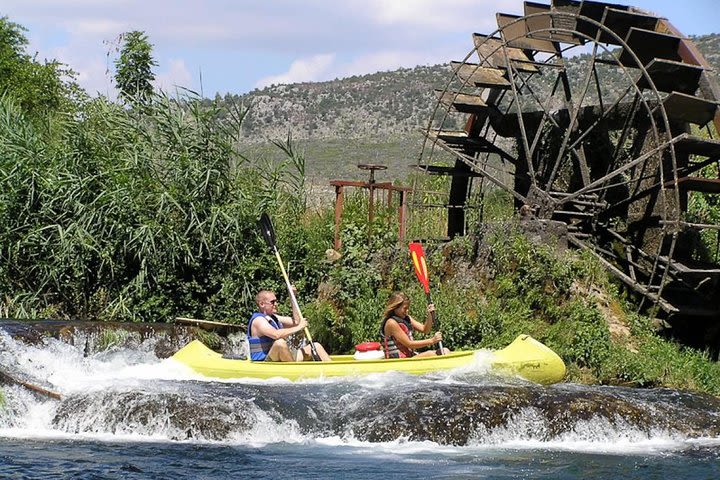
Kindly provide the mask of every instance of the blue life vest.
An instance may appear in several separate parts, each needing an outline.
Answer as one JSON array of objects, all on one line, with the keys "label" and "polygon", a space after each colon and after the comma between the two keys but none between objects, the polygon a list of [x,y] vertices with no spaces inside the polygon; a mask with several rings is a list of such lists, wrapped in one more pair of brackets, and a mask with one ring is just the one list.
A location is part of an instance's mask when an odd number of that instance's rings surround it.
[{"label": "blue life vest", "polygon": [[275,340],[267,336],[253,337],[251,334],[252,323],[256,318],[261,317],[265,318],[272,327],[278,330],[282,328],[279,321],[275,315],[266,315],[262,313],[254,312],[247,324],[247,338],[249,345],[250,355],[251,361],[264,361],[266,358]]}]

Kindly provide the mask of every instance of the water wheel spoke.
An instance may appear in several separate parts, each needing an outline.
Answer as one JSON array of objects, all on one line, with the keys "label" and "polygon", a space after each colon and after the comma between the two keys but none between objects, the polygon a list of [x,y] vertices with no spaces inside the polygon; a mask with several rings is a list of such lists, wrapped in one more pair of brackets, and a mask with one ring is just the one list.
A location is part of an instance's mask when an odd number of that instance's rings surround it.
[{"label": "water wheel spoke", "polygon": [[[585,185],[589,182],[588,170],[584,152],[578,152],[575,147],[569,147],[570,138],[577,135],[578,125],[578,118],[593,76],[594,64],[594,59],[597,54],[598,43],[594,44],[589,68],[585,76],[579,97],[576,102],[573,102],[572,95],[566,92],[566,107],[570,115],[570,121],[556,159],[558,163],[564,158],[569,148],[571,154],[578,163]],[[564,70],[561,74],[563,77],[563,85],[568,84],[567,90],[569,90],[569,83],[567,79],[567,72]],[[547,188],[551,189],[554,182],[554,174],[548,179]],[[578,145],[577,141],[572,145]]]},{"label": "water wheel spoke", "polygon": [[523,111],[518,92],[515,77],[516,72],[513,63],[509,60],[506,46],[504,44],[503,51],[506,59],[508,58],[507,62],[508,66],[507,70],[514,99],[516,111],[520,132],[519,136],[521,139],[525,163],[529,173],[529,177],[532,184],[535,185],[535,174],[532,160],[530,156],[529,143],[528,145],[527,132],[524,124]]}]

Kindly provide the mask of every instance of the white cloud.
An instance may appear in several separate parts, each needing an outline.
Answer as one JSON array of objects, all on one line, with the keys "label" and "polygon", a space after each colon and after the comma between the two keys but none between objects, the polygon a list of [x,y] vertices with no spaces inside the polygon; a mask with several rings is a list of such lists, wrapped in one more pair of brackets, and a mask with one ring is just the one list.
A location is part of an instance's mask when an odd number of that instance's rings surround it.
[{"label": "white cloud", "polygon": [[72,21],[66,22],[66,26],[73,37],[88,37],[106,39],[116,36],[121,32],[125,30],[127,26],[127,22],[120,22],[108,19],[99,18],[97,19],[84,19],[76,21]]},{"label": "white cloud", "polygon": [[73,67],[78,73],[77,79],[79,84],[83,85],[87,92],[92,95],[98,93],[113,98],[116,96],[113,82],[111,79],[111,73],[108,73],[105,64],[101,62],[90,59],[83,62],[75,62]]},{"label": "white cloud", "polygon": [[[522,14],[523,0],[345,0],[333,2],[326,0],[205,0],[154,0],[150,2],[138,0],[2,0],[2,14],[27,27],[32,49],[38,51],[40,58],[56,58],[79,72],[82,86],[91,93],[112,90],[105,71],[114,58],[114,42],[120,33],[131,30],[145,31],[153,45],[163,87],[190,84],[190,79],[199,75],[194,70],[202,66],[204,88],[210,96],[217,91],[242,93],[253,87],[277,83],[326,80],[347,75],[371,73],[375,71],[460,60],[472,47],[471,32],[491,33],[496,30],[495,12]],[[717,29],[715,19],[710,0],[698,0],[692,9],[682,8],[683,3],[672,0],[615,0],[621,3],[651,6],[670,19],[685,34],[709,33]],[[330,51],[333,55],[317,53]]]},{"label": "white cloud", "polygon": [[327,78],[327,74],[330,70],[335,59],[335,54],[321,54],[310,57],[296,60],[291,65],[287,72],[277,75],[265,77],[256,82],[256,87],[260,88],[274,84],[283,84],[303,82],[318,81]]},{"label": "white cloud", "polygon": [[112,69],[112,65],[108,65],[106,56],[102,54],[102,50],[98,49],[93,46],[72,44],[67,46],[55,48],[48,52],[48,57],[53,58],[69,66],[72,70],[76,72],[76,80],[91,96],[97,93],[111,97],[114,97],[114,88],[111,80],[112,70],[108,72],[108,68]]},{"label": "white cloud", "polygon": [[440,3],[427,0],[394,0],[390,2],[386,2],[381,0],[374,0],[370,2],[369,11],[377,22],[381,24],[397,25],[400,24],[447,27],[449,23],[453,21],[458,12],[453,6],[459,2],[447,1]]},{"label": "white cloud", "polygon": [[173,59],[169,61],[169,67],[167,70],[157,73],[154,85],[155,89],[160,89],[170,94],[174,94],[177,88],[181,88],[194,89],[192,79],[192,75],[189,71],[184,61],[180,59]]},{"label": "white cloud", "polygon": [[477,28],[485,29],[490,26],[496,27],[494,12],[501,12],[511,13],[522,8],[522,2],[514,0],[445,0],[441,2],[436,0],[365,0],[362,7],[374,21],[381,25],[403,25],[447,31],[463,30],[471,25]]},{"label": "white cloud", "polygon": [[446,58],[439,59],[429,56],[424,53],[411,51],[383,51],[359,56],[352,61],[341,66],[338,70],[335,76],[340,78],[355,75],[361,75],[373,72],[395,70],[400,68],[425,64],[434,64],[448,62]]}]

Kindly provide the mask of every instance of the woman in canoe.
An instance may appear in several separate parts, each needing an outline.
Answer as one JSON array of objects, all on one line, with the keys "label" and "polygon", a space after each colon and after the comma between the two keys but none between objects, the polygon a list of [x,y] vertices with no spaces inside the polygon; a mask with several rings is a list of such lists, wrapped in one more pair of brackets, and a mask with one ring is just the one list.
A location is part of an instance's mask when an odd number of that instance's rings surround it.
[{"label": "woman in canoe", "polygon": [[[429,350],[419,353],[414,350],[430,346],[442,341],[442,333],[438,331],[430,338],[422,340],[414,340],[413,331],[428,333],[432,330],[433,322],[432,313],[435,309],[433,304],[428,304],[428,318],[424,323],[420,323],[408,314],[409,310],[410,300],[403,292],[393,292],[390,296],[386,305],[380,330],[381,342],[384,349],[386,358],[403,358],[417,356],[422,357],[438,355],[437,350]],[[443,354],[449,353],[449,349],[443,348]]]}]

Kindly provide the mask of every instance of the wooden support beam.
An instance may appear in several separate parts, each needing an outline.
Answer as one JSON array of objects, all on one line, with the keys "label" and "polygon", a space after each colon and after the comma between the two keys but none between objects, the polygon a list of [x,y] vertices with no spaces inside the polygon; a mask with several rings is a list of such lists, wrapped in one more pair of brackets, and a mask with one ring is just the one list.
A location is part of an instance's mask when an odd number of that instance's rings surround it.
[{"label": "wooden support beam", "polygon": [[339,251],[341,247],[340,228],[343,206],[343,199],[344,185],[336,185],[335,219],[334,246],[335,251]]}]

